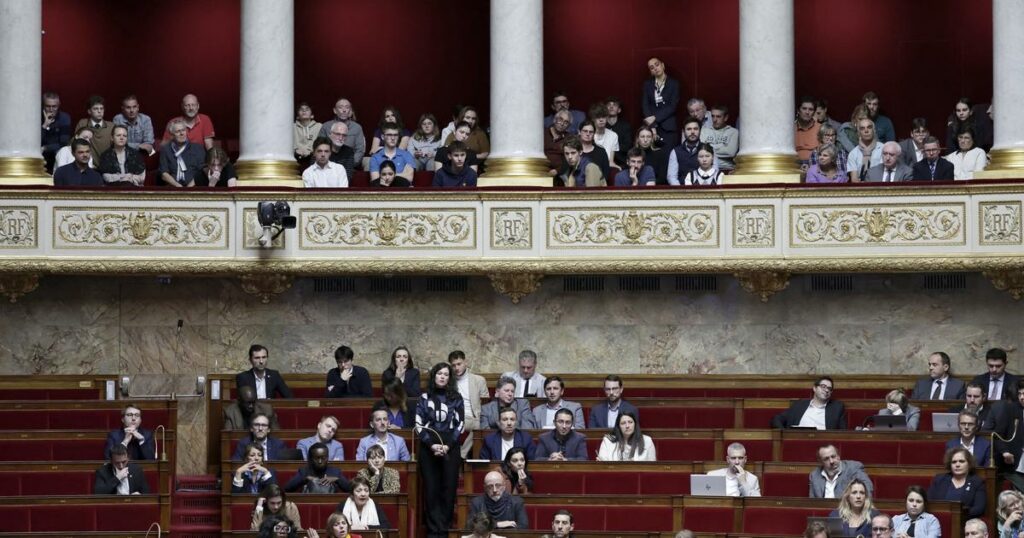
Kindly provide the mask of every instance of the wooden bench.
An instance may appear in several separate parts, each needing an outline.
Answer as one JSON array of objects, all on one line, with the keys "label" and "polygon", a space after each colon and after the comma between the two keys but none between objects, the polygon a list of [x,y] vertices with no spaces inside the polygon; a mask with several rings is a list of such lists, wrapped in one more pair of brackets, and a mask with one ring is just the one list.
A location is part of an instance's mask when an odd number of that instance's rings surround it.
[{"label": "wooden bench", "polygon": [[0,497],[0,521],[4,521],[4,532],[11,533],[60,532],[71,533],[95,531],[114,532],[126,531],[145,532],[153,522],[160,522],[163,528],[168,528],[170,517],[169,497],[154,495],[141,495],[123,496],[111,495],[51,496],[40,496]]},{"label": "wooden bench", "polygon": [[[10,430],[0,432],[0,462],[7,461],[74,461],[97,460],[103,458],[103,451],[108,431],[82,431],[50,430],[36,431]],[[163,436],[158,435],[158,450],[170,459],[175,452],[175,432],[169,429],[166,434],[166,446],[164,446]]]},{"label": "wooden bench", "polygon": [[[0,497],[44,495],[91,495],[93,491],[95,472],[105,461],[90,461],[92,462],[0,463]],[[145,474],[151,493],[168,495],[170,491],[170,480],[171,470],[166,462],[138,462]]]},{"label": "wooden bench", "polygon": [[168,400],[116,401],[0,401],[0,430],[89,430],[108,431],[122,428],[121,411],[126,404],[131,403],[142,411],[144,427],[152,429],[161,424],[169,430],[175,430],[177,414],[177,402]]},{"label": "wooden bench", "polygon": [[[288,500],[295,503],[298,507],[303,525],[321,529],[330,514],[334,512],[339,502],[344,501],[345,495],[301,494],[287,494]],[[253,496],[242,496],[222,495],[222,530],[248,531],[254,502]],[[386,514],[390,521],[397,529],[406,530],[406,536],[415,536],[417,521],[411,517],[408,496],[404,494],[397,495],[374,495],[373,500]]]},{"label": "wooden bench", "polygon": [[120,383],[118,377],[114,375],[0,375],[0,400],[105,400],[107,396],[107,382],[112,382],[115,398],[119,396]]}]

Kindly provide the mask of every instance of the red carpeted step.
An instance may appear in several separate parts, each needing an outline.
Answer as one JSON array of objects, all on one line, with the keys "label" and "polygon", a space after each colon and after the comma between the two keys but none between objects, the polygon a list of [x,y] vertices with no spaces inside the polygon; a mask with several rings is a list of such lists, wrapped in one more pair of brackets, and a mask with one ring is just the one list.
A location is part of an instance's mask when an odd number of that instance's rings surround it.
[{"label": "red carpeted step", "polygon": [[177,538],[220,538],[221,514],[220,488],[217,477],[210,475],[198,475],[194,476],[177,476],[177,487],[172,495],[171,512],[171,533]]}]

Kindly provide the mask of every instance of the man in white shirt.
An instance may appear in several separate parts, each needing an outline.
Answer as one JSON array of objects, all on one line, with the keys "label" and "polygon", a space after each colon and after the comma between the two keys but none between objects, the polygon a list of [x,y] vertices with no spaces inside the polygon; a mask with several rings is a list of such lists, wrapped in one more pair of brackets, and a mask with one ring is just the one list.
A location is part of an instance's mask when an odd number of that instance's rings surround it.
[{"label": "man in white shirt", "polygon": [[515,395],[517,398],[540,397],[544,394],[545,377],[536,372],[537,357],[536,353],[531,350],[522,350],[518,357],[518,371],[504,373],[502,377],[507,377],[513,379],[516,384],[516,390]]},{"label": "man in white shirt", "polygon": [[965,384],[960,380],[950,376],[951,360],[949,355],[943,352],[934,352],[929,356],[927,361],[929,373],[928,377],[917,380],[911,395],[911,400],[963,400],[965,396]]},{"label": "man in white shirt", "polygon": [[320,138],[314,142],[314,163],[304,171],[302,175],[304,186],[308,188],[348,188],[348,180],[345,167],[330,160],[332,148],[330,139]]},{"label": "man in white shirt", "polygon": [[620,168],[615,161],[615,155],[620,149],[618,136],[616,132],[608,128],[608,110],[604,104],[594,104],[589,110],[591,122],[592,120],[595,128],[594,143],[605,149],[608,156],[608,161],[611,167]]},{"label": "man in white shirt", "polygon": [[869,497],[873,497],[873,483],[867,475],[861,462],[853,460],[841,460],[837,450],[834,445],[828,444],[820,447],[818,451],[818,457],[820,465],[811,471],[809,477],[809,498],[839,498],[849,483],[855,479],[859,480],[865,484]]},{"label": "man in white shirt", "polygon": [[473,430],[480,430],[481,399],[489,396],[486,381],[482,376],[469,372],[467,359],[464,352],[460,350],[453,350],[448,357],[448,362],[452,367],[458,390],[464,401],[464,418],[465,430],[470,433],[466,437],[461,450],[465,459],[473,446]]},{"label": "man in white shirt", "polygon": [[758,478],[752,473],[744,470],[747,463],[746,448],[740,443],[732,443],[727,448],[727,467],[710,471],[706,474],[713,476],[726,476],[726,495],[736,497],[761,497]]},{"label": "man in white shirt", "polygon": [[814,428],[820,430],[847,430],[847,418],[844,405],[840,402],[831,398],[834,388],[834,382],[830,376],[820,376],[814,381],[813,390],[813,397],[809,399],[796,401],[786,410],[774,417],[771,424],[772,428],[789,428],[793,427],[808,428]]},{"label": "man in white shirt", "polygon": [[585,428],[581,404],[563,399],[564,391],[564,381],[557,375],[546,378],[544,386],[547,402],[537,406],[533,409],[533,413],[539,427],[545,429],[551,429],[555,428],[554,417],[558,410],[564,408],[573,412],[574,420],[574,428],[578,430]]}]

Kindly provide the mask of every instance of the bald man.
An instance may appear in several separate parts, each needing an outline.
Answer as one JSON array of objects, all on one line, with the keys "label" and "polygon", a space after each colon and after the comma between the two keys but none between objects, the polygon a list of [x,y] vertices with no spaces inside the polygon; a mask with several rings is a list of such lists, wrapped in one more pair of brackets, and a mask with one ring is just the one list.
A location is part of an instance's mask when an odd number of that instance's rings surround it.
[{"label": "bald man", "polygon": [[512,496],[506,491],[504,474],[496,471],[490,471],[485,477],[485,494],[472,498],[467,521],[472,520],[475,514],[481,512],[488,513],[495,521],[496,528],[506,528],[529,529],[529,523],[522,498],[518,496]]},{"label": "bald man", "polygon": [[210,117],[199,112],[199,100],[194,94],[188,94],[183,97],[181,104],[183,115],[172,119],[168,123],[162,139],[162,144],[167,144],[172,138],[170,126],[178,120],[183,121],[187,129],[187,136],[189,141],[204,147],[207,151],[212,148],[215,135],[214,126]]},{"label": "bald man", "polygon": [[882,148],[882,162],[869,168],[866,177],[865,181],[870,182],[897,182],[908,181],[912,179],[913,173],[912,168],[905,163],[902,158],[902,148],[898,143],[889,141],[885,143]]}]

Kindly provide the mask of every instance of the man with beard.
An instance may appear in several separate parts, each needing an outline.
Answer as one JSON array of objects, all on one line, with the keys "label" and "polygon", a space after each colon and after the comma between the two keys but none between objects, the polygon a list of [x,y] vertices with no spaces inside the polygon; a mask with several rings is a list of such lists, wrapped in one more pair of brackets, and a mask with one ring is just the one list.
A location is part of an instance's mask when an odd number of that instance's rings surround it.
[{"label": "man with beard", "polygon": [[534,459],[536,449],[531,437],[528,433],[516,428],[517,416],[515,409],[509,407],[501,408],[499,419],[499,431],[490,433],[483,438],[483,445],[479,455],[479,459],[495,461],[503,461],[507,452],[513,448],[519,447],[525,449],[527,461]]},{"label": "man with beard", "polygon": [[688,117],[683,124],[683,132],[684,138],[683,142],[672,150],[669,156],[667,172],[667,179],[670,185],[680,186],[683,178],[692,171],[697,169],[699,165],[697,159],[698,147],[700,143],[701,123],[698,118]]},{"label": "man with beard", "polygon": [[263,449],[263,457],[264,461],[269,461],[273,459],[280,459],[283,452],[287,448],[284,442],[279,439],[269,436],[272,430],[269,417],[264,414],[256,413],[251,420],[250,433],[238,441],[236,445],[236,449],[233,456],[233,460],[245,460],[246,450],[250,444],[255,444]]},{"label": "man with beard", "polygon": [[485,494],[473,498],[470,503],[469,514],[471,520],[475,514],[483,512],[488,514],[495,520],[495,527],[500,529],[505,528],[529,529],[529,523],[522,497],[512,496],[506,491],[504,483],[505,479],[501,472],[491,471],[485,477]]},{"label": "man with beard", "polygon": [[564,408],[557,411],[555,418],[555,430],[544,433],[539,437],[536,452],[536,460],[546,459],[551,461],[588,460],[585,436],[573,430],[574,417],[572,412]]}]

